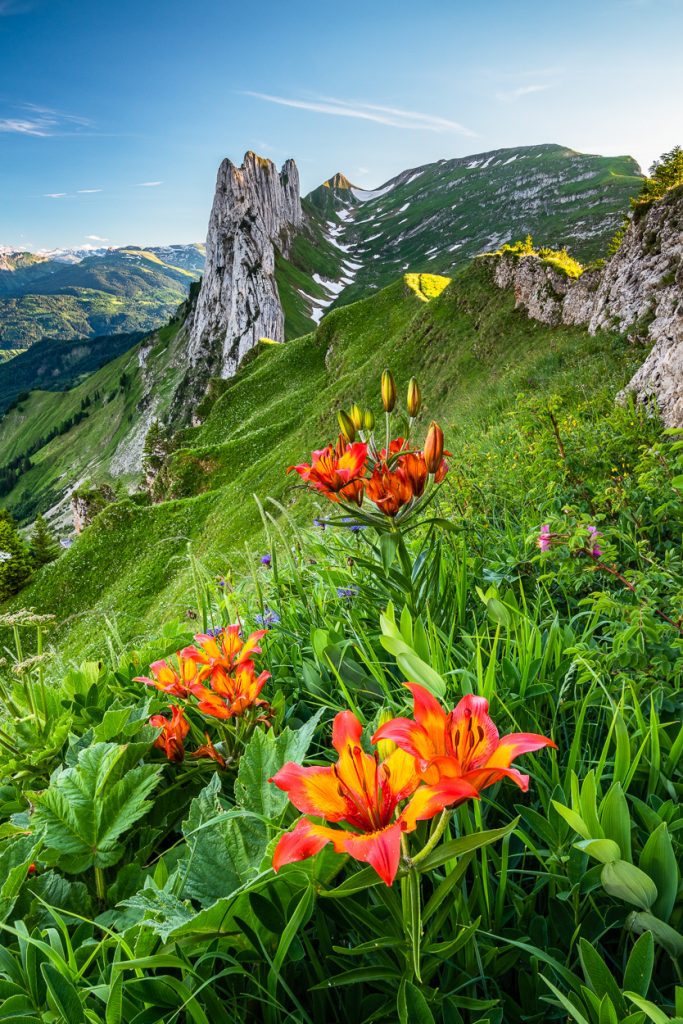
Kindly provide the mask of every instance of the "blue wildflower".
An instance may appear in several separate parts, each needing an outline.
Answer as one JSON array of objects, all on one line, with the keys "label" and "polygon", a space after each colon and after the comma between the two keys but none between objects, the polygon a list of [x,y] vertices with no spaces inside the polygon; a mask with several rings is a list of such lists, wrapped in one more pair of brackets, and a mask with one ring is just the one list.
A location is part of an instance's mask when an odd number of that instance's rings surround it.
[{"label": "blue wildflower", "polygon": [[337,587],[337,597],[350,602],[359,592],[359,588],[354,586],[349,587]]},{"label": "blue wildflower", "polygon": [[270,554],[266,554],[262,555],[260,561],[263,566],[270,567],[272,559]]},{"label": "blue wildflower", "polygon": [[266,606],[263,614],[259,614],[255,615],[255,622],[264,629],[278,624],[281,620],[279,615],[273,610]]},{"label": "blue wildflower", "polygon": [[342,519],[342,523],[347,526],[352,533],[357,533],[366,528],[366,525],[359,523],[351,517],[345,517]]}]

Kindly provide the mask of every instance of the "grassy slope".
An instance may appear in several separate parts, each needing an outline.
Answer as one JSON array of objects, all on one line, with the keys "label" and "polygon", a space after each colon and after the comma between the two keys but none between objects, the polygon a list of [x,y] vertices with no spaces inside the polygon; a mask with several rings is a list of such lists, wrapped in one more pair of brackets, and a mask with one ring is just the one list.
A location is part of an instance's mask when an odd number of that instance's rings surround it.
[{"label": "grassy slope", "polygon": [[221,391],[203,425],[185,432],[183,448],[174,455],[171,471],[173,500],[145,508],[126,501],[106,510],[58,563],[45,569],[20,598],[19,603],[57,612],[64,623],[60,636],[72,651],[97,649],[103,613],[116,622],[122,637],[129,641],[183,611],[191,603],[186,544],[216,573],[227,573],[235,565],[244,570],[244,544],[259,545],[260,519],[252,494],[295,502],[297,514],[309,516],[315,507],[308,498],[301,499],[284,472],[287,465],[299,460],[333,434],[332,408],[355,399],[377,408],[378,375],[384,365],[391,365],[401,385],[416,372],[426,397],[422,420],[438,416],[446,428],[453,452],[472,435],[499,421],[522,390],[530,393],[559,392],[570,402],[584,398],[583,381],[598,379],[611,395],[628,379],[639,356],[620,338],[604,333],[592,338],[578,328],[552,328],[530,321],[514,307],[514,297],[491,286],[485,264],[479,262],[427,304],[401,279],[372,298],[333,312],[314,333],[282,346],[267,346]]}]

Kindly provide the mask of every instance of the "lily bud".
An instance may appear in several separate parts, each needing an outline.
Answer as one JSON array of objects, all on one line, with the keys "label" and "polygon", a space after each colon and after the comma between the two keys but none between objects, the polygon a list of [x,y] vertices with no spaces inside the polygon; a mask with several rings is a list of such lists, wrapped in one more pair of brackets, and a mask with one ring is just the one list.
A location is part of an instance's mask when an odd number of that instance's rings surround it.
[{"label": "lily bud", "polygon": [[363,424],[366,431],[370,432],[374,429],[375,423],[375,416],[371,410],[365,410],[363,417]]},{"label": "lily bud", "polygon": [[[376,746],[381,760],[386,760],[397,748],[395,742],[389,739],[382,739],[377,742]],[[395,718],[393,714],[389,709],[384,709],[379,716],[378,727],[379,728]]]},{"label": "lily bud", "polygon": [[389,369],[385,369],[382,374],[381,381],[381,396],[385,412],[390,414],[393,410],[396,402],[396,385],[393,375]]},{"label": "lily bud", "polygon": [[415,418],[419,413],[421,405],[421,392],[416,378],[412,377],[409,383],[407,399],[407,410],[410,417]]},{"label": "lily bud", "polygon": [[443,458],[444,444],[444,437],[443,432],[436,422],[432,421],[429,428],[425,442],[423,453],[428,472],[431,474],[436,474],[441,466]]},{"label": "lily bud", "polygon": [[355,439],[356,429],[353,421],[349,415],[344,410],[340,410],[337,414],[339,427],[342,434],[348,443],[353,443]]},{"label": "lily bud", "polygon": [[351,407],[349,413],[350,418],[356,430],[360,430],[363,425],[363,414],[361,409],[357,403],[354,403]]}]

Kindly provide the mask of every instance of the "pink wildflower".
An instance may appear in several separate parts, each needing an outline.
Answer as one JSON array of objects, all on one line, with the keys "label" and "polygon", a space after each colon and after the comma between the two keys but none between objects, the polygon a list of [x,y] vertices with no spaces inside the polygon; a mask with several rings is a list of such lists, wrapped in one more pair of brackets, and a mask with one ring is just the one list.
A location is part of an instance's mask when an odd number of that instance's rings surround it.
[{"label": "pink wildflower", "polygon": [[602,550],[597,542],[597,538],[601,536],[596,527],[590,524],[587,529],[593,543],[589,553],[590,553],[591,557],[597,560],[602,556]]},{"label": "pink wildflower", "polygon": [[551,542],[552,535],[550,532],[550,524],[543,524],[540,529],[539,535],[537,539],[537,545],[542,553],[550,549],[552,541]]}]

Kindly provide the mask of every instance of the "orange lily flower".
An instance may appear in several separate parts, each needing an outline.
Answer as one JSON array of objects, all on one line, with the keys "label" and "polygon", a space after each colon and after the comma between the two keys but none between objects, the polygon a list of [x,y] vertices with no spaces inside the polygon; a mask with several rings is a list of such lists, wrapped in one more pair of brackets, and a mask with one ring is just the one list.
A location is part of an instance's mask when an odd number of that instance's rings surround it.
[{"label": "orange lily flower", "polygon": [[394,470],[390,470],[384,462],[375,466],[372,476],[366,481],[365,490],[368,499],[375,504],[380,511],[386,515],[392,517],[396,515],[400,508],[409,502],[413,496],[413,490],[409,479],[400,466]]},{"label": "orange lily flower", "polygon": [[168,759],[172,762],[182,762],[184,758],[184,748],[183,741],[190,728],[189,724],[184,717],[184,710],[175,705],[171,705],[172,720],[170,720],[161,714],[150,716],[150,724],[156,728],[160,728],[162,731],[155,741],[154,746],[164,750]]},{"label": "orange lily flower", "polygon": [[365,466],[367,455],[367,444],[359,442],[346,445],[342,450],[339,444],[336,449],[329,445],[326,448],[312,452],[312,464],[302,464],[288,467],[288,472],[295,471],[313,488],[324,494],[331,500],[336,502],[341,499],[361,504],[363,491]]},{"label": "orange lily flower", "polygon": [[[402,833],[414,831],[419,820],[428,820],[445,808],[478,796],[476,789],[464,779],[446,779],[433,786],[421,785],[413,757],[397,748],[384,762],[364,752],[360,745],[362,724],[350,710],[338,714],[334,721],[332,742],[339,756],[336,765],[324,767],[303,767],[290,761],[270,780],[289,795],[290,802],[303,813],[322,817],[328,822],[346,824],[350,829],[333,828],[302,818],[293,830],[280,838],[273,857],[273,866],[276,872],[286,864],[313,856],[330,841],[338,853],[345,853],[371,865],[387,885],[393,884],[399,865]],[[408,802],[399,812],[398,805],[407,798]]]},{"label": "orange lily flower", "polygon": [[191,757],[196,758],[201,758],[205,757],[213,760],[223,769],[227,768],[225,759],[215,747],[210,738],[208,733],[205,733],[206,744],[198,748],[192,752]]},{"label": "orange lily flower", "polygon": [[173,664],[163,660],[159,660],[151,664],[150,668],[153,678],[145,677],[135,677],[134,681],[141,681],[169,695],[180,697],[186,697],[189,693],[189,685],[197,675],[198,665],[193,658],[185,656],[185,652],[179,652],[176,656],[178,668]]},{"label": "orange lily flower", "polygon": [[529,778],[510,766],[517,756],[546,747],[557,747],[552,740],[537,734],[525,733],[510,734],[501,738],[496,727],[488,714],[488,700],[467,694],[448,715],[435,698],[419,684],[407,683],[414,697],[414,720],[398,718],[381,725],[373,737],[373,742],[392,740],[401,749],[415,758],[420,775],[430,785],[446,780],[462,779],[479,791],[508,776],[524,791],[528,790]]},{"label": "orange lily flower", "polygon": [[270,677],[270,672],[264,671],[256,678],[252,661],[238,666],[232,674],[228,674],[222,668],[215,669],[211,679],[211,690],[197,681],[191,685],[191,692],[199,699],[198,710],[208,715],[221,719],[228,719],[242,715],[251,706],[267,706],[267,702],[258,698],[265,683]]},{"label": "orange lily flower", "polygon": [[268,632],[263,630],[252,633],[246,640],[242,640],[239,623],[228,626],[214,634],[199,634],[194,637],[198,646],[192,645],[180,652],[180,657],[193,660],[198,666],[198,683],[209,679],[213,687],[215,679],[222,679],[243,665],[250,664],[253,656],[262,652],[257,642]]}]

